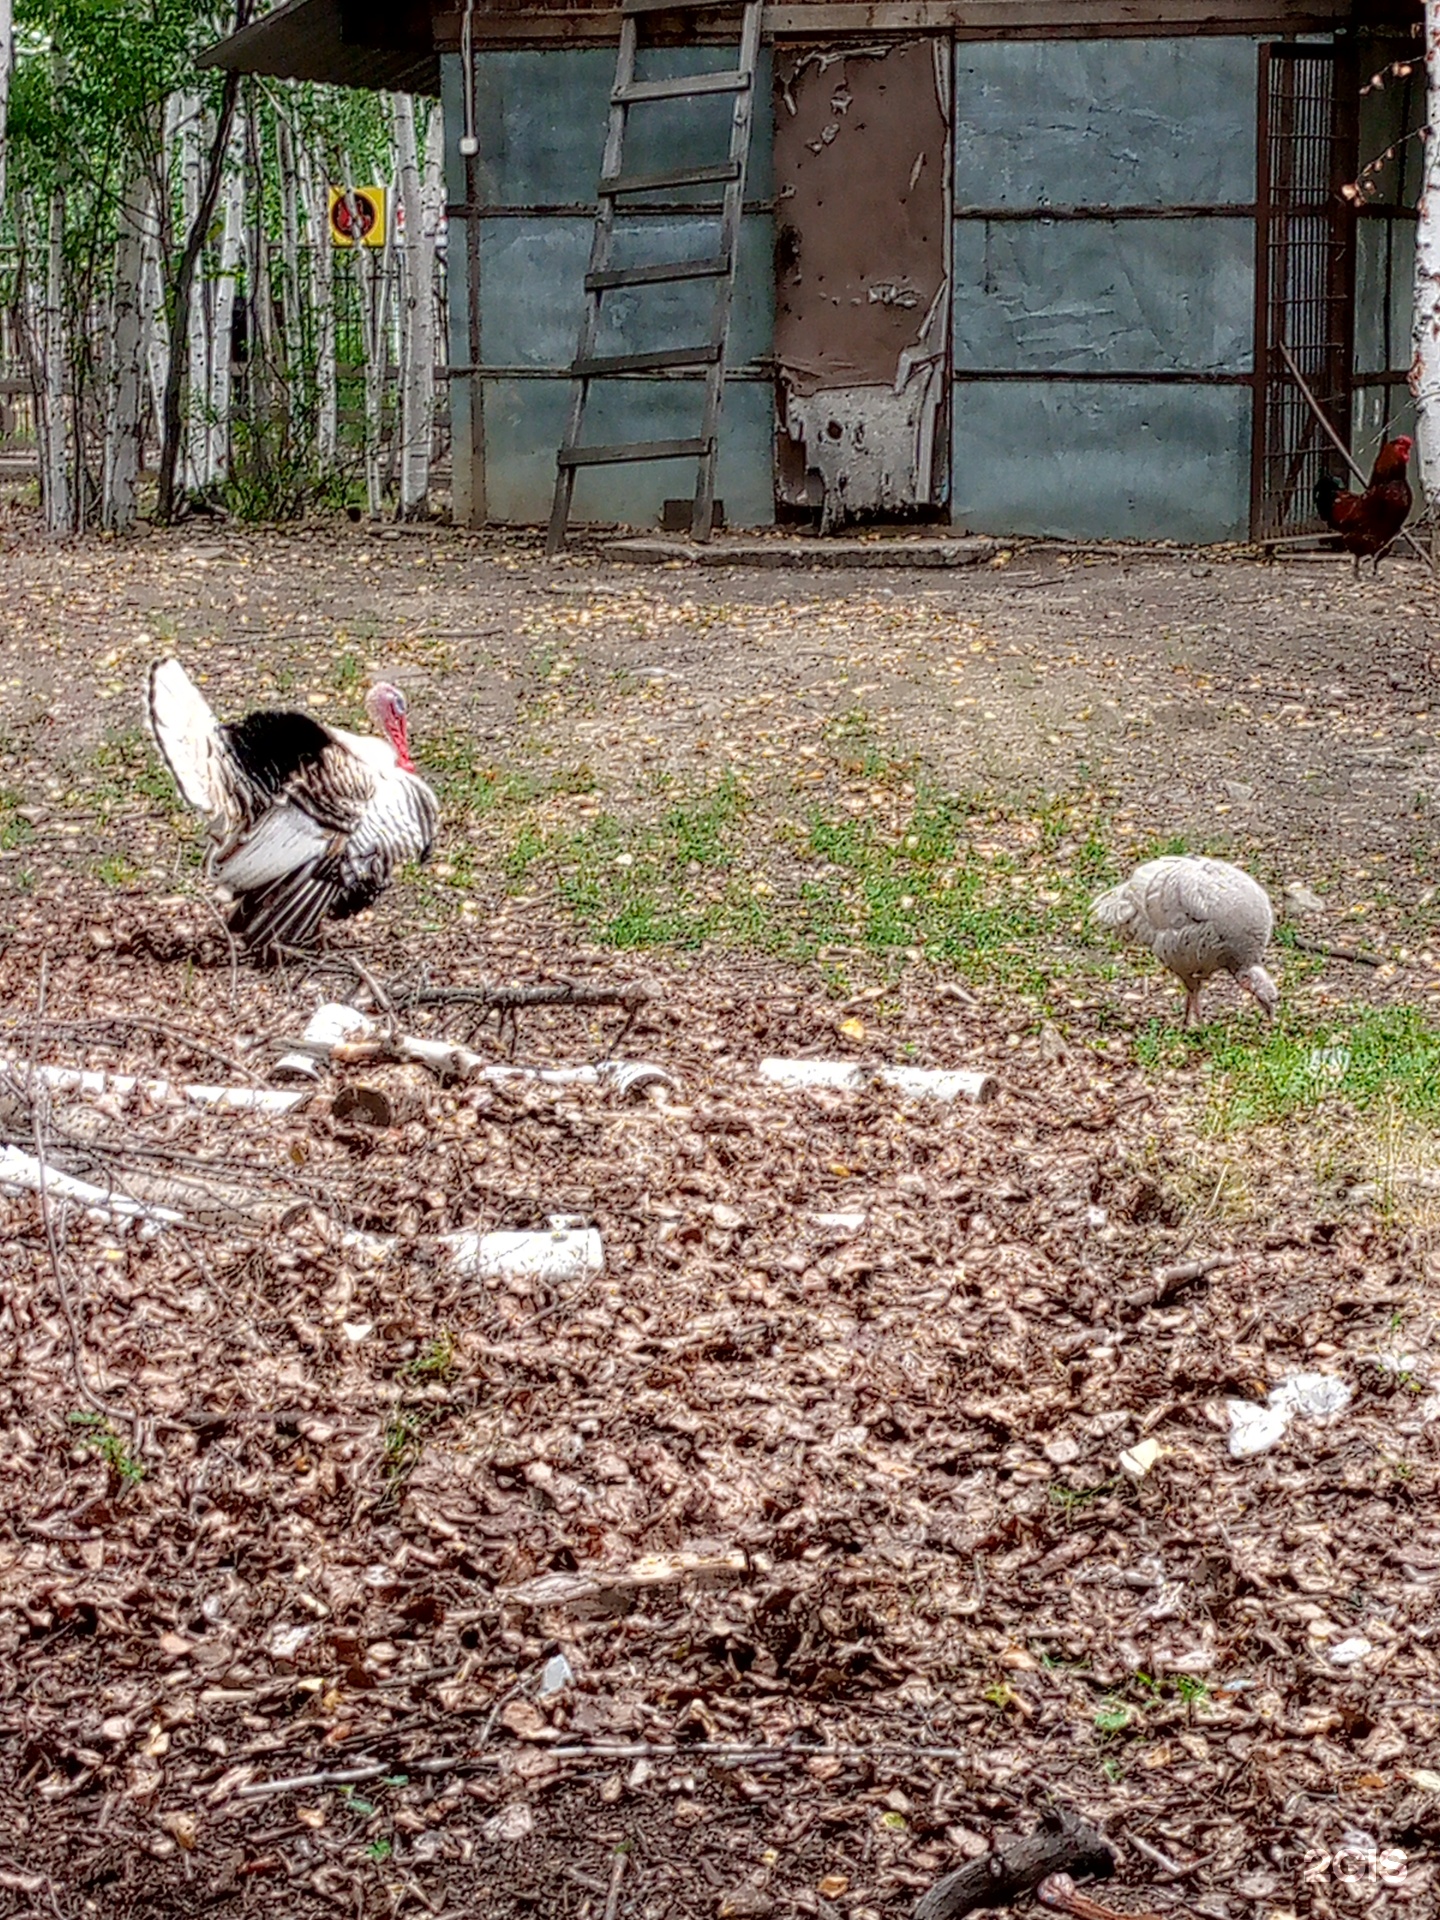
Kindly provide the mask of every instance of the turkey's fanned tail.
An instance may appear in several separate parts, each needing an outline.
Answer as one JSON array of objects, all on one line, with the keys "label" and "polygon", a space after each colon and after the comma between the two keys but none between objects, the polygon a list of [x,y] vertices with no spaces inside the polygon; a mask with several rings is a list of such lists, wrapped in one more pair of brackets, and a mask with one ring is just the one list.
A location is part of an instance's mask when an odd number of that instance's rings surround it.
[{"label": "turkey's fanned tail", "polygon": [[177,659],[171,658],[152,664],[148,684],[147,717],[152,736],[187,804],[213,817],[225,813],[229,800],[222,772],[223,743],[215,716]]}]

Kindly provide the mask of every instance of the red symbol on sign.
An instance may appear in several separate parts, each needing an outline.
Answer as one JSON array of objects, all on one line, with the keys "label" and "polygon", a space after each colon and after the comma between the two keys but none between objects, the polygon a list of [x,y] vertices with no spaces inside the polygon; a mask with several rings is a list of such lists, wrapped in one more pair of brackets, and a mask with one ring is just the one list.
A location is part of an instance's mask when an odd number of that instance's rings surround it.
[{"label": "red symbol on sign", "polygon": [[346,197],[338,199],[333,210],[332,219],[335,230],[344,238],[353,238],[356,226],[363,241],[377,224],[378,212],[373,201],[365,194],[357,191]]}]

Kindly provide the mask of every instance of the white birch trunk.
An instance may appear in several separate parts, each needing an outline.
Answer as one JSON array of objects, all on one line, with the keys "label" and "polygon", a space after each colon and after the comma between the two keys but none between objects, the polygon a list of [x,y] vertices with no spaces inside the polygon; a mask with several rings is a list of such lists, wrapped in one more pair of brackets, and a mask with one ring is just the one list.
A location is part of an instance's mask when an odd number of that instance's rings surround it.
[{"label": "white birch trunk", "polygon": [[8,110],[10,79],[13,62],[13,0],[0,0],[0,225],[3,221],[5,205]]},{"label": "white birch trunk", "polygon": [[142,279],[142,306],[145,322],[145,355],[155,438],[157,445],[162,435],[163,404],[170,345],[169,317],[166,306],[163,256],[164,244],[163,219],[158,201],[152,200],[144,235]]},{"label": "white birch trunk", "polygon": [[119,208],[111,320],[111,375],[107,392],[102,493],[102,524],[112,532],[126,534],[135,526],[143,417],[145,320],[143,296],[147,224],[153,189],[143,171],[137,171],[124,187]]},{"label": "white birch trunk", "polygon": [[392,99],[399,205],[403,210],[402,297],[400,336],[401,421],[400,426],[400,518],[411,519],[422,515],[427,504],[432,432],[435,346],[433,288],[434,266],[433,226],[427,236],[425,199],[421,180],[412,96],[395,94]]},{"label": "white birch trunk", "polygon": [[308,229],[306,289],[314,324],[314,368],[316,459],[321,474],[329,474],[335,468],[338,442],[338,410],[333,251],[329,225],[328,178],[323,164],[317,169],[311,150],[302,144],[297,153],[297,170]]},{"label": "white birch trunk", "polygon": [[1410,387],[1416,406],[1419,471],[1425,507],[1432,519],[1432,542],[1440,547],[1440,399],[1440,0],[1426,0],[1424,29],[1427,90],[1427,130],[1423,138],[1421,191],[1418,208],[1414,286],[1414,332]]},{"label": "white birch trunk", "polygon": [[293,132],[278,102],[273,109],[280,207],[283,284],[281,292],[284,374],[291,418],[296,414],[295,396],[308,390],[310,375],[306,360],[299,261],[299,188]]},{"label": "white birch trunk", "polygon": [[63,302],[63,249],[65,218],[65,190],[57,184],[50,197],[46,257],[46,274],[39,328],[41,376],[39,424],[42,456],[42,494],[46,528],[57,532],[74,530],[66,393],[67,332]]},{"label": "white birch trunk", "polygon": [[[181,485],[185,491],[199,491],[209,483],[211,434],[207,403],[212,360],[213,314],[211,291],[206,285],[203,270],[199,272],[190,314],[189,337],[183,344],[187,364],[185,425],[180,456]],[[202,148],[205,134],[205,115],[198,94],[188,91],[172,95],[171,151],[178,151],[183,232],[189,232],[198,213],[201,193]]]},{"label": "white birch trunk", "polygon": [[206,414],[210,429],[207,436],[205,484],[214,487],[228,475],[230,458],[229,427],[232,393],[232,336],[237,279],[243,252],[245,200],[245,168],[239,127],[231,135],[221,196],[221,235],[218,268],[211,292],[211,321]]},{"label": "white birch trunk", "polygon": [[[361,329],[364,355],[363,382],[364,410],[364,459],[368,512],[375,518],[383,511],[384,483],[382,456],[384,379],[389,340],[388,288],[393,216],[387,211],[385,242],[377,269],[374,250],[363,245],[354,201],[350,202],[355,267],[360,293]],[[353,187],[355,176],[348,154],[344,159],[346,187]]]}]

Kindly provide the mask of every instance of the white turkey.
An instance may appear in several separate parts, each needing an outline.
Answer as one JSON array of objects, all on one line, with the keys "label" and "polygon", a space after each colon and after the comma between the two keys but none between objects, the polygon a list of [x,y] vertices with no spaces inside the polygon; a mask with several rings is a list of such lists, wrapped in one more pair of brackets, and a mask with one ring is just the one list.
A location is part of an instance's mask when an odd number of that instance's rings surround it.
[{"label": "white turkey", "polygon": [[1232,864],[1209,857],[1171,856],[1145,862],[1125,881],[1095,899],[1090,910],[1099,923],[1142,944],[1179,977],[1186,990],[1185,1026],[1198,1021],[1201,987],[1215,972],[1228,971],[1272,1019],[1278,1002],[1278,987],[1261,963],[1273,930],[1273,914],[1267,894],[1253,879]]},{"label": "white turkey", "polygon": [[235,901],[229,928],[253,952],[311,944],[325,918],[343,919],[371,905],[403,861],[427,858],[437,830],[438,810],[434,792],[417,776],[409,753],[405,696],[388,682],[371,686],[364,706],[384,737],[363,736],[324,724],[299,711],[262,709],[232,723],[219,723],[178,660],[156,662],[150,670],[147,709],[152,735],[186,803],[207,815],[213,842],[207,869]]}]

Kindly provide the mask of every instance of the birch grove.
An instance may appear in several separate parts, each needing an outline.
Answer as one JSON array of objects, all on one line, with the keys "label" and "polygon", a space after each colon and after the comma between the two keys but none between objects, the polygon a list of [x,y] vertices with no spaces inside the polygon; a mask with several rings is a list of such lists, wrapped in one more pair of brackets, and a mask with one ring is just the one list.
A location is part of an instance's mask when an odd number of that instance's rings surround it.
[{"label": "birch grove", "polygon": [[[46,525],[58,533],[93,524],[123,535],[144,517],[167,521],[197,512],[272,518],[360,503],[373,515],[422,516],[432,511],[435,456],[444,452],[447,421],[435,398],[444,342],[443,133],[436,103],[238,76],[197,66],[196,54],[248,20],[256,1],[147,0],[146,9],[96,7],[85,0],[0,0],[0,317],[22,360],[0,370],[31,385],[38,485]],[[330,196],[378,189],[388,216],[373,245],[348,245],[331,230]]]}]

